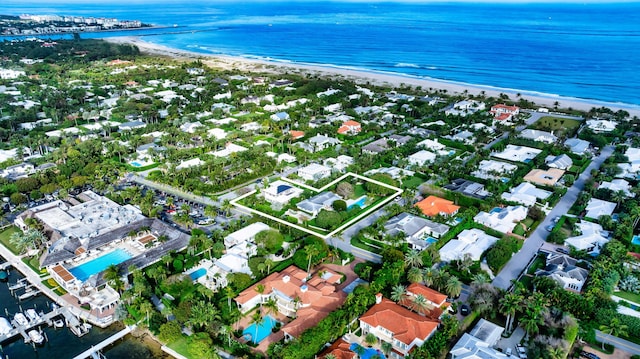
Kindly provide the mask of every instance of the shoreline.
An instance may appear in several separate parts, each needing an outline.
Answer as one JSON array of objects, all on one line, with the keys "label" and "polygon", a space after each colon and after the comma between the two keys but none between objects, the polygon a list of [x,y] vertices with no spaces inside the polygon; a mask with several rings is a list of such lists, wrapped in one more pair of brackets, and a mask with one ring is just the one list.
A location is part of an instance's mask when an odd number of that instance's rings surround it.
[{"label": "shoreline", "polygon": [[121,36],[117,37],[102,38],[106,41],[121,44],[126,43],[136,45],[142,53],[186,59],[206,59],[205,63],[211,67],[246,72],[261,72],[282,73],[284,69],[302,75],[313,75],[340,76],[346,79],[361,84],[368,82],[380,86],[398,87],[405,85],[416,87],[420,86],[424,89],[436,89],[443,90],[450,94],[461,94],[478,95],[483,92],[488,97],[500,97],[500,93],[508,95],[510,100],[517,101],[519,97],[533,102],[537,106],[553,109],[558,101],[558,108],[565,109],[571,108],[576,110],[587,111],[594,107],[607,107],[614,111],[621,110],[629,112],[630,116],[640,116],[640,105],[570,97],[524,90],[502,88],[484,85],[472,84],[426,77],[413,76],[399,73],[372,70],[363,68],[352,68],[320,64],[300,63],[281,60],[255,59],[225,55],[209,54],[173,48],[145,41],[138,36]]},{"label": "shoreline", "polygon": [[[121,31],[124,32],[128,31],[145,30],[152,30],[174,28],[171,26],[157,26],[153,25],[155,26],[150,26],[134,28],[110,29],[91,31],[78,31],[74,32],[70,31],[60,32],[52,32],[32,34],[0,34],[0,38],[5,37],[36,37],[40,36],[61,35],[73,35],[74,33],[83,34],[93,34],[102,33],[117,32]],[[128,37],[127,35],[122,37]]]}]

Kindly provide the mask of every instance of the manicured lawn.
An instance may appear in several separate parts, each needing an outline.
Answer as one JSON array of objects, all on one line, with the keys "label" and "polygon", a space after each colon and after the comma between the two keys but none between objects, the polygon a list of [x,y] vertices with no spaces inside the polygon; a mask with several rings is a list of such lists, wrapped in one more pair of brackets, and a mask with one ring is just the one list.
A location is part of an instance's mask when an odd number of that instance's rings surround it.
[{"label": "manicured lawn", "polygon": [[188,338],[184,335],[182,338],[172,343],[167,345],[170,348],[174,350],[185,357],[190,358],[192,357],[188,350]]},{"label": "manicured lawn", "polygon": [[26,258],[22,258],[22,261],[40,276],[44,276],[48,274],[47,270],[44,267],[41,271],[39,268],[40,267],[38,258],[36,257],[24,257]]},{"label": "manicured lawn", "polygon": [[10,243],[9,239],[12,234],[19,231],[18,227],[12,226],[2,231],[4,232],[0,232],[0,242],[13,253],[17,255],[21,254],[20,253],[18,249],[14,245]]},{"label": "manicured lawn", "polygon": [[522,224],[520,223],[514,228],[513,233],[519,235],[524,236],[525,232],[525,230]]},{"label": "manicured lawn", "polygon": [[413,176],[411,177],[410,177],[404,181],[403,180],[402,187],[405,188],[414,188],[412,189],[418,188],[419,185],[423,183],[423,180],[417,177]]},{"label": "manicured lawn", "polygon": [[353,199],[356,199],[362,196],[367,194],[367,192],[363,184],[358,184],[354,186],[354,192]]},{"label": "manicured lawn", "polygon": [[618,291],[620,292],[614,292],[613,295],[617,296],[626,300],[640,304],[640,295],[633,293],[622,291]]},{"label": "manicured lawn", "polygon": [[553,131],[556,136],[560,137],[564,135],[569,136],[567,137],[573,136],[574,133],[580,125],[580,121],[569,119],[562,118],[551,116],[544,116],[537,121],[532,127],[536,129],[548,131]]}]

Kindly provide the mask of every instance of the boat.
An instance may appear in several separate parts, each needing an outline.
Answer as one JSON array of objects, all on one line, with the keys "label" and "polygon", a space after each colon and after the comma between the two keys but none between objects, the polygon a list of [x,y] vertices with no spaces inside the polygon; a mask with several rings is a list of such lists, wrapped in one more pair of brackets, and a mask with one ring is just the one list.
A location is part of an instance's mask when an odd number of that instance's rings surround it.
[{"label": "boat", "polygon": [[14,321],[20,326],[26,326],[29,324],[29,320],[25,316],[24,314],[19,312],[14,315]]},{"label": "boat", "polygon": [[5,318],[4,317],[0,317],[0,335],[4,335],[9,333],[13,328],[9,321]]},{"label": "boat", "polygon": [[92,329],[92,325],[88,323],[84,323],[82,324],[85,330],[88,331]]},{"label": "boat", "polygon": [[29,339],[34,343],[37,345],[40,345],[44,343],[45,339],[45,337],[37,330],[33,329],[28,332]]},{"label": "boat", "polygon": [[53,326],[56,328],[63,328],[64,326],[64,321],[60,318],[53,321]]},{"label": "boat", "polygon": [[42,319],[39,314],[34,310],[36,309],[27,309],[26,312],[26,314],[30,321],[39,321]]}]

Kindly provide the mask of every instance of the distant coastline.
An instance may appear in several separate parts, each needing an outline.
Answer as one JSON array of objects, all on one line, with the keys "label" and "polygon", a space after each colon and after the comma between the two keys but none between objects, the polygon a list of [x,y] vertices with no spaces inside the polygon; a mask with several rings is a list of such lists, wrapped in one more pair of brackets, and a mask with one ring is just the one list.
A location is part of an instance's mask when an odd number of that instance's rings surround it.
[{"label": "distant coastline", "polygon": [[355,68],[267,59],[256,59],[204,53],[173,48],[145,41],[138,36],[104,37],[105,41],[116,43],[129,43],[138,46],[141,52],[153,55],[167,56],[175,58],[209,59],[207,65],[228,70],[236,70],[250,72],[277,72],[284,69],[302,74],[308,74],[334,76],[340,76],[360,83],[369,82],[383,86],[401,87],[401,85],[420,86],[424,89],[437,89],[445,91],[449,94],[461,94],[478,95],[483,93],[487,96],[498,97],[502,94],[508,95],[511,100],[517,101],[518,96],[533,102],[538,106],[545,107],[551,109],[555,107],[565,109],[570,108],[578,110],[587,111],[594,107],[606,107],[615,111],[620,110],[628,111],[631,116],[640,116],[640,105],[563,96],[518,89],[510,89],[424,77],[405,75],[398,73],[373,70],[361,68]]},{"label": "distant coastline", "polygon": [[149,30],[153,30],[174,28],[178,28],[180,27],[168,26],[157,26],[153,25],[151,26],[142,27],[136,28],[122,28],[114,29],[96,30],[88,31],[66,32],[52,32],[48,33],[28,34],[0,34],[0,38],[6,37],[19,38],[36,37],[49,36],[51,35],[56,36],[71,35],[75,33],[81,34],[86,33],[100,33],[119,32],[132,31]]}]

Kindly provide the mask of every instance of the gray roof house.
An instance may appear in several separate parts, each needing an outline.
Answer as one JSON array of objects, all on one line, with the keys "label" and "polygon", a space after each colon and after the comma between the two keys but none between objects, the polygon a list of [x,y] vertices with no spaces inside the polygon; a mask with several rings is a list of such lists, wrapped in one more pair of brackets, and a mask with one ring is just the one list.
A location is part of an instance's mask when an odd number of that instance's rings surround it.
[{"label": "gray roof house", "polygon": [[333,192],[326,191],[319,194],[315,196],[297,203],[297,208],[302,211],[309,213],[315,217],[322,209],[330,209],[333,202],[341,198]]},{"label": "gray roof house", "polygon": [[542,269],[538,269],[535,273],[536,276],[547,276],[555,281],[566,290],[578,293],[580,292],[587,279],[589,272],[588,270],[577,266],[578,260],[563,254],[555,253],[549,253],[546,262],[546,266]]},{"label": "gray roof house", "polygon": [[449,226],[431,221],[408,213],[403,213],[392,218],[385,223],[384,227],[387,234],[393,236],[403,233],[406,237],[407,242],[415,249],[420,250],[427,248],[430,244],[425,237],[431,235],[438,237],[442,236],[449,230]]},{"label": "gray roof house", "polygon": [[562,155],[554,156],[550,155],[545,158],[545,162],[548,166],[552,168],[556,168],[565,170],[569,168],[573,165],[573,161],[572,160],[569,156],[565,154],[560,154]]},{"label": "gray roof house", "polygon": [[570,139],[565,140],[564,145],[568,147],[571,152],[577,154],[581,155],[585,153],[588,149],[590,145],[590,142],[576,138],[570,138]]}]

